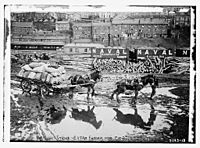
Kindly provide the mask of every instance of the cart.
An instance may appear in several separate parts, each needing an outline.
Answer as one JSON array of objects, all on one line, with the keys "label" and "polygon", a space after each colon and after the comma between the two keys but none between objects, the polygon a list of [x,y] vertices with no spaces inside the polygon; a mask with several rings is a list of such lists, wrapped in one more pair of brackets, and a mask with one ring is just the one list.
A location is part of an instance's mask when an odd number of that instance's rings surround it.
[{"label": "cart", "polygon": [[65,82],[61,84],[57,84],[57,85],[41,81],[41,80],[34,79],[22,77],[17,75],[16,76],[20,81],[20,86],[23,92],[22,93],[22,94],[27,93],[31,96],[32,92],[34,92],[35,91],[37,95],[41,95],[43,97],[49,96],[51,94],[62,94],[67,93],[69,94],[69,98],[71,99],[73,98],[73,94],[76,90],[74,89],[85,85],[91,84],[89,83],[75,85],[71,85],[71,83],[67,82]]}]

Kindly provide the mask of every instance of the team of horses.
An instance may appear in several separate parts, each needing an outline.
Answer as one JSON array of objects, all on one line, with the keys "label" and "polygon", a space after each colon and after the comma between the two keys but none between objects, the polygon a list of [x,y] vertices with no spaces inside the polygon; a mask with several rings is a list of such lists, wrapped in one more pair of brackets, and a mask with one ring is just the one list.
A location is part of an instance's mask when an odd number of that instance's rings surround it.
[{"label": "team of horses", "polygon": [[[150,99],[152,99],[156,92],[156,88],[158,85],[158,80],[156,76],[152,74],[147,74],[147,75],[139,77],[132,79],[123,79],[117,82],[116,84],[117,88],[114,90],[109,98],[112,100],[114,99],[114,95],[116,95],[116,99],[118,103],[120,103],[119,94],[124,93],[127,91],[125,90],[130,90],[134,92],[135,94],[134,98],[133,96],[130,103],[133,104],[135,104],[138,97],[138,95],[139,91],[149,84],[152,90],[151,94],[149,98]],[[89,102],[90,97],[90,93],[92,97],[95,95],[95,91],[94,87],[97,82],[102,78],[101,72],[97,70],[93,70],[91,73],[83,76],[84,75],[79,75],[79,74],[71,76],[68,78],[71,82],[72,85],[76,85],[87,88],[87,99]],[[91,91],[92,89],[92,93]],[[72,91],[73,93],[73,90]]]}]

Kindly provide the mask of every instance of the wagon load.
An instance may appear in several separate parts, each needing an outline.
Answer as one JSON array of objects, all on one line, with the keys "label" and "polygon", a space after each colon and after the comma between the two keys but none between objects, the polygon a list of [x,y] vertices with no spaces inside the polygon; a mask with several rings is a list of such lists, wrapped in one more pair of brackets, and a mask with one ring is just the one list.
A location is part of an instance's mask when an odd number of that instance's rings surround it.
[{"label": "wagon load", "polygon": [[63,66],[53,66],[48,64],[42,63],[32,62],[32,63],[25,65],[21,68],[21,70],[18,74],[19,77],[27,78],[32,79],[38,80],[44,82],[51,84],[62,84],[65,80],[66,82],[66,72]]}]

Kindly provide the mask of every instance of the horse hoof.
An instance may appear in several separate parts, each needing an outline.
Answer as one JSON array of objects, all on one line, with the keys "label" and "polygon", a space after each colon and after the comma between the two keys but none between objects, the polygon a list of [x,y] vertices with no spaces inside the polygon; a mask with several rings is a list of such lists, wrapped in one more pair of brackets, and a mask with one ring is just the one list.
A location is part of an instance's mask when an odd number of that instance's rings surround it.
[{"label": "horse hoof", "polygon": [[151,96],[149,99],[149,100],[153,100]]},{"label": "horse hoof", "polygon": [[132,105],[136,105],[136,101],[134,100],[135,101],[131,101],[130,104]]},{"label": "horse hoof", "polygon": [[73,98],[73,95],[70,95],[68,96],[70,100],[71,99]]},{"label": "horse hoof", "polygon": [[95,96],[91,96],[91,99],[94,100]]},{"label": "horse hoof", "polygon": [[121,101],[119,100],[117,100],[117,103],[121,103]]},{"label": "horse hoof", "polygon": [[134,103],[130,105],[132,106],[130,107],[136,108],[136,104]]}]

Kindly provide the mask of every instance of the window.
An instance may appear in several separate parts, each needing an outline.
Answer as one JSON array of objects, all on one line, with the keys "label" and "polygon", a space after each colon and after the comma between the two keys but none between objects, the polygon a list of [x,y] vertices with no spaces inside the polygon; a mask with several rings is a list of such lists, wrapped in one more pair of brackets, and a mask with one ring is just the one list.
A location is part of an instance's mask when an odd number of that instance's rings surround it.
[{"label": "window", "polygon": [[85,48],[84,52],[87,52],[87,48]]},{"label": "window", "polygon": [[74,51],[72,49],[72,48],[70,48],[70,52]]}]

